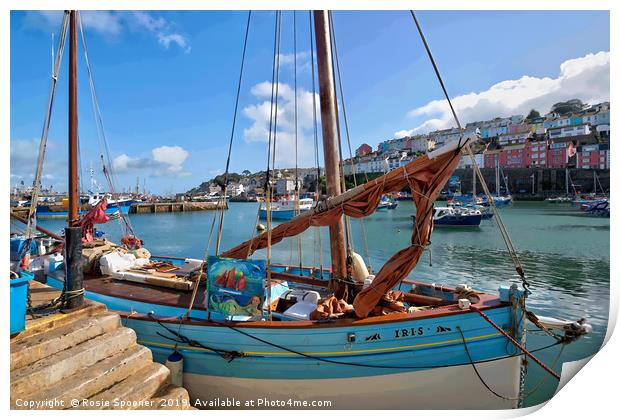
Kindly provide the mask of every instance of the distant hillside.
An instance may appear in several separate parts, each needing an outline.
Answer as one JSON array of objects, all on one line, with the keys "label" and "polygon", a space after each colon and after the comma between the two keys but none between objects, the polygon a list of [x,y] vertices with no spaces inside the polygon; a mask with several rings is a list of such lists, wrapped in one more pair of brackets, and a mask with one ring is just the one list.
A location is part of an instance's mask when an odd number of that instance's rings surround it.
[{"label": "distant hillside", "polygon": [[[197,187],[193,188],[186,193],[189,194],[194,194],[201,193],[209,191],[209,185],[214,183],[218,185],[223,189],[225,185],[224,174],[221,174],[207,181],[203,182]],[[228,182],[238,182],[245,176],[237,173],[228,173]]]}]

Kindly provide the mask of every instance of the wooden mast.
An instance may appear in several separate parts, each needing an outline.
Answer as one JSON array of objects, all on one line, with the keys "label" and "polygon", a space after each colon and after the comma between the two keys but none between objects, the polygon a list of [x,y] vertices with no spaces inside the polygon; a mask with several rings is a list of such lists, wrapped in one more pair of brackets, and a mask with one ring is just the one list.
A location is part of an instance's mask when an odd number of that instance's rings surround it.
[{"label": "wooden mast", "polygon": [[68,154],[69,158],[68,188],[69,200],[69,209],[68,226],[76,226],[78,222],[78,203],[79,199],[78,182],[78,145],[77,96],[77,47],[76,11],[70,11],[70,30],[69,73],[69,121],[68,119],[69,135],[68,142],[69,150]]},{"label": "wooden mast", "polygon": [[83,285],[81,229],[79,222],[78,210],[79,206],[78,171],[78,130],[77,101],[77,53],[78,45],[77,22],[77,12],[73,10],[70,13],[69,71],[69,86],[68,153],[69,159],[68,166],[68,183],[69,205],[68,226],[65,230],[66,286],[67,298],[67,307],[71,309],[80,307],[83,303]]},{"label": "wooden mast", "polygon": [[[334,81],[330,30],[328,14],[327,10],[316,10],[314,14],[314,21],[317,51],[317,64],[319,80],[320,102],[321,120],[325,166],[327,193],[328,197],[335,197],[342,193],[340,181],[340,159],[338,142],[339,138],[338,127],[337,101]],[[344,233],[344,225],[342,217],[337,222],[329,226],[332,276],[336,278],[346,279],[346,255]],[[331,289],[335,289],[334,285],[330,284]]]}]

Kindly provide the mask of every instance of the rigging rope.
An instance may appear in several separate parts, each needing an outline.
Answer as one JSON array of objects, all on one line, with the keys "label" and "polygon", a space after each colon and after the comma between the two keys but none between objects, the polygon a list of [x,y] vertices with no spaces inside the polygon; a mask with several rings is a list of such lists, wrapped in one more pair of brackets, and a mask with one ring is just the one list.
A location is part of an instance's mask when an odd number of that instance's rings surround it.
[{"label": "rigging rope", "polygon": [[273,156],[272,168],[275,176],[275,166],[277,131],[277,114],[279,87],[280,42],[281,26],[281,11],[277,11],[275,20],[274,49],[272,76],[272,85],[270,115],[268,153],[265,191],[267,223],[267,246],[266,275],[268,310],[268,319],[271,320],[271,247],[272,223],[272,209],[271,207],[273,194],[272,183],[270,179],[270,168],[271,152]]},{"label": "rigging rope", "polygon": [[[515,247],[511,240],[507,230],[495,205],[495,203],[482,174],[475,160],[473,152],[466,141],[465,148],[472,161],[472,166],[477,174],[491,207],[501,235],[506,245],[507,249],[517,273],[521,279],[523,287],[527,296],[532,293],[529,288],[530,284],[526,278],[524,269],[519,258]],[[440,84],[455,121],[461,134],[459,142],[459,149],[463,140],[464,132],[444,83],[441,75],[432,53],[424,35],[423,31],[414,11],[410,10],[411,15],[413,19],[424,45],[426,51],[435,73]]]},{"label": "rigging rope", "polygon": [[32,190],[30,207],[29,208],[25,233],[26,238],[30,239],[32,235],[34,226],[36,226],[36,211],[41,185],[42,172],[51,120],[53,106],[61,63],[63,55],[66,37],[69,25],[69,12],[65,11],[58,41],[57,53],[52,71],[47,105],[39,147],[37,165]]},{"label": "rigging rope", "polygon": [[240,71],[238,80],[233,118],[230,139],[229,141],[227,158],[224,176],[224,186],[221,206],[220,207],[220,216],[216,242],[215,254],[219,255],[220,246],[223,228],[226,202],[231,154],[235,131],[241,87],[245,62],[248,38],[252,12],[251,9],[248,13],[244,40]]},{"label": "rigging rope", "polygon": [[[338,143],[338,152],[340,157],[339,162],[340,176],[341,192],[344,193],[347,191],[344,173],[342,145],[340,123],[340,117],[338,111],[338,107],[337,105],[335,110],[336,114],[336,128]],[[344,228],[346,247],[346,256],[347,276],[349,276],[352,262],[352,254],[353,250],[352,248],[350,220],[349,216],[345,214],[344,217]],[[328,11],[329,32],[330,44],[330,51],[332,58],[332,63],[334,60],[334,44],[333,27],[331,19],[331,11]],[[335,68],[332,64],[332,74],[333,88],[336,93],[336,102],[337,100],[336,77]]]},{"label": "rigging rope", "polygon": [[[198,279],[195,282],[187,312],[183,318],[189,318],[192,309],[194,304],[197,293],[204,271],[205,265],[208,261],[207,260],[208,252],[210,247],[212,236],[214,230],[216,218],[216,213],[214,213],[210,230],[206,247],[203,256],[203,262],[200,266]],[[209,284],[207,279],[206,283],[206,287],[205,296],[209,297]],[[207,306],[208,308],[208,301]]]}]

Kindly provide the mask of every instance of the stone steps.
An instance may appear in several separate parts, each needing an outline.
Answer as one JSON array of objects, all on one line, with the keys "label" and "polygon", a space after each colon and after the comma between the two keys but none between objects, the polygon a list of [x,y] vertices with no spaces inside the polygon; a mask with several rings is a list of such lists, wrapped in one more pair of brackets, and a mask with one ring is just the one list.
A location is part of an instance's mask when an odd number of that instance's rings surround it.
[{"label": "stone steps", "polygon": [[146,366],[152,363],[152,354],[148,348],[136,344],[130,346],[122,352],[102,360],[91,366],[80,370],[62,382],[62,386],[53,386],[44,388],[26,397],[31,400],[49,401],[53,400],[60,401],[63,407],[70,408],[73,400],[84,400],[111,387],[137,372]]},{"label": "stone steps", "polygon": [[11,395],[28,395],[49,384],[56,383],[74,374],[79,370],[86,368],[125,349],[136,341],[136,336],[133,330],[126,328],[119,328],[111,332],[98,336],[93,339],[61,352],[40,360],[32,364],[11,372]]},{"label": "stone steps", "polygon": [[[104,305],[87,300],[81,309],[60,312],[28,320],[25,331],[11,337],[10,386],[10,404],[12,409],[64,409],[68,408],[89,409],[191,409],[186,389],[170,385],[170,372],[166,366],[153,362],[151,350],[137,343],[135,331],[121,326],[119,314],[108,312]],[[31,282],[31,291],[40,295],[42,303],[59,292],[37,282]]]},{"label": "stone steps", "polygon": [[64,311],[27,321],[27,329],[11,337],[11,345],[19,342],[25,339],[47,333],[51,330],[75,322],[79,319],[93,316],[107,311],[106,306],[100,303],[91,301],[86,301],[84,306],[78,309],[70,311]]},{"label": "stone steps", "polygon": [[23,339],[11,346],[11,363],[10,368],[12,371],[20,368],[89,340],[100,335],[110,332],[116,329],[120,326],[120,318],[118,314],[103,312],[90,317],[79,318],[75,321],[59,327],[46,334],[37,334]]}]

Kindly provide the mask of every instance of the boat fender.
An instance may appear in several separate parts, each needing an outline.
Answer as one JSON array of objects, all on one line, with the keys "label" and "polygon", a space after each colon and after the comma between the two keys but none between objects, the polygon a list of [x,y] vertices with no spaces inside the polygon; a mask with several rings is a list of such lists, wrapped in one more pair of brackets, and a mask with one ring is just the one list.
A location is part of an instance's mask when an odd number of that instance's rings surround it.
[{"label": "boat fender", "polygon": [[459,299],[458,301],[458,305],[461,310],[465,310],[470,308],[471,303],[469,299]]},{"label": "boat fender", "polygon": [[263,231],[267,229],[266,228],[265,225],[261,224],[258,224],[256,228],[258,232],[259,231]]},{"label": "boat fender", "polygon": [[358,253],[352,252],[351,254],[352,276],[354,280],[358,283],[362,283],[363,284],[368,277],[369,273],[366,265],[363,259]]},{"label": "boat fender", "polygon": [[171,383],[176,386],[181,387],[183,386],[183,355],[179,352],[175,350],[174,352],[169,355],[164,365],[170,370]]}]

